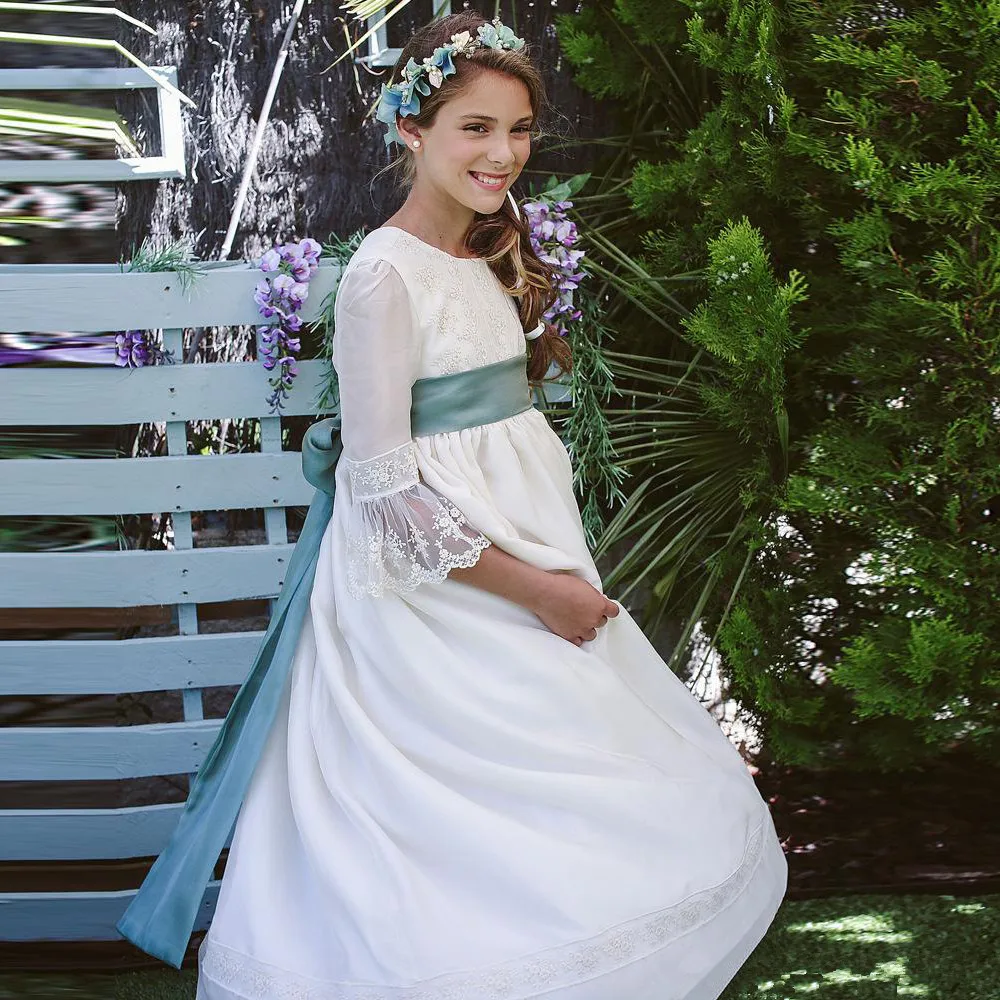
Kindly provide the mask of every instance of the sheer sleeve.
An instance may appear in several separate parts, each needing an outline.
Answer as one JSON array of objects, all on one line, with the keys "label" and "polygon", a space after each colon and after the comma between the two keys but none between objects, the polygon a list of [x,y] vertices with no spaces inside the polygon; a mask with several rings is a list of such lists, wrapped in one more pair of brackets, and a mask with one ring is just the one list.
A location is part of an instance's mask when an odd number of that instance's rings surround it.
[{"label": "sheer sleeve", "polygon": [[407,289],[399,273],[385,260],[372,259],[353,263],[343,276],[336,295],[333,358],[338,379],[343,453],[340,460],[347,465],[350,487],[347,556],[348,588],[353,597],[382,596],[386,591],[407,592],[425,581],[440,582],[453,568],[472,566],[491,541],[470,525],[460,510],[448,499],[420,479],[410,428],[411,387],[418,371],[419,351]]}]

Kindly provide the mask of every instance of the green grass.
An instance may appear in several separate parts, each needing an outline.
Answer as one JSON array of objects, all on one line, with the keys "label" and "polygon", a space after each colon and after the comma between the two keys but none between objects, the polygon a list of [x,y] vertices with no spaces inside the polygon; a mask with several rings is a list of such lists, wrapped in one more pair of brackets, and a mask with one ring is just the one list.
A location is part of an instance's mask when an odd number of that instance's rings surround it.
[{"label": "green grass", "polygon": [[[1000,1000],[1000,895],[969,897],[915,895],[903,896],[870,895],[784,903],[765,938],[719,1000],[880,1000],[902,998],[925,1000]],[[196,972],[166,970],[108,976],[0,976],[0,1000],[32,998],[98,1000],[194,1000]]]}]

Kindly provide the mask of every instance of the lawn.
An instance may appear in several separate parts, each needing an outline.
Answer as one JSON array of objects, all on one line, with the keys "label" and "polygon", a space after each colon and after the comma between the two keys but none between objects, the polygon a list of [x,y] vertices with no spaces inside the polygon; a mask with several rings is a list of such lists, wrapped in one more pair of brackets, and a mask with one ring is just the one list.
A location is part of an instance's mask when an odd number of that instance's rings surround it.
[{"label": "lawn", "polygon": [[[925,1000],[1000,1000],[1000,896],[861,895],[802,901],[786,901],[765,938],[719,1000],[795,1000],[807,996],[821,1000],[882,1000],[909,997]],[[0,1000],[32,998],[87,1000],[195,1000],[196,972],[164,970],[114,975],[44,976],[0,976]]]}]

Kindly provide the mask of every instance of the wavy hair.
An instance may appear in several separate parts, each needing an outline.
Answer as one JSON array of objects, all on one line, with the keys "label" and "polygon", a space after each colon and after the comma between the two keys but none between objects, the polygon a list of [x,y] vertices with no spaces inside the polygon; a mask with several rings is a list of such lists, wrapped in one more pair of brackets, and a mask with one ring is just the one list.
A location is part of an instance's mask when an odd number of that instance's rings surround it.
[{"label": "wavy hair", "polygon": [[[530,382],[541,383],[553,361],[562,374],[572,370],[571,348],[565,338],[541,318],[558,298],[557,285],[561,275],[557,267],[540,259],[532,246],[527,221],[519,211],[516,215],[508,197],[499,210],[491,215],[477,213],[466,233],[464,249],[485,259],[505,290],[517,301],[520,320],[525,331],[533,330],[541,320],[544,324],[543,334],[527,342],[527,372]],[[442,105],[461,94],[480,73],[492,70],[519,79],[527,88],[533,115],[533,129],[548,106],[543,79],[525,50],[504,50],[478,46],[471,57],[454,58],[455,71],[427,96],[420,95],[420,113],[408,117],[418,126],[431,127]],[[474,10],[465,10],[435,19],[418,29],[404,46],[391,74],[390,83],[400,82],[403,68],[411,57],[418,63],[440,46],[449,42],[452,35],[467,30],[475,38],[478,27],[490,21]],[[416,162],[411,148],[394,144],[394,159],[374,176],[394,173],[398,186],[409,190],[416,177]]]}]

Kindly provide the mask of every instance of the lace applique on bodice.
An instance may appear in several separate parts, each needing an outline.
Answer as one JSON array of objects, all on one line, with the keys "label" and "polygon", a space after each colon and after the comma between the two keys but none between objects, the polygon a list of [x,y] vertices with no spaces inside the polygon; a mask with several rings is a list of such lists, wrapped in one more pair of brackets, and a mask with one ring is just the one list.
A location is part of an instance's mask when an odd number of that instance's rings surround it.
[{"label": "lace applique on bodice", "polygon": [[358,252],[359,257],[375,255],[389,260],[405,281],[419,327],[421,350],[420,378],[449,374],[504,360],[524,353],[526,349],[523,329],[513,298],[507,294],[485,260],[474,258],[458,258],[420,240],[402,229],[382,227],[369,233]]}]

